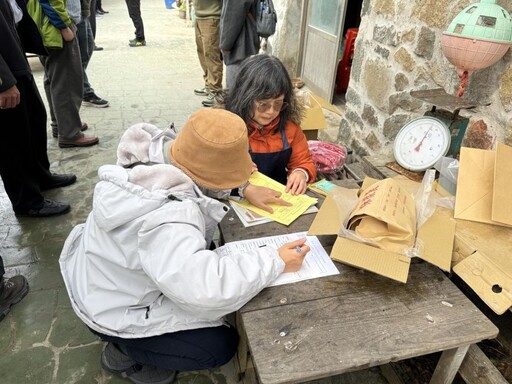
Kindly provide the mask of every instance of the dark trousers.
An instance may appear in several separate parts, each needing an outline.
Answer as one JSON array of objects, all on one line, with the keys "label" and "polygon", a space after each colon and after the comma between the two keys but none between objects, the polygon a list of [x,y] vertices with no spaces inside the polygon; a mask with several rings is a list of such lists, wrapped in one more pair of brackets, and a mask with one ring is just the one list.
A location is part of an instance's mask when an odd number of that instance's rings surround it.
[{"label": "dark trousers", "polygon": [[4,274],[5,274],[4,263],[3,264],[3,259],[0,255],[0,280],[2,279]]},{"label": "dark trousers", "polygon": [[151,337],[134,339],[127,339],[104,335],[94,331],[102,340],[119,344],[122,350],[133,359],[141,364],[179,371],[189,371],[213,368],[226,364],[234,355],[237,349],[239,337],[235,328],[227,326],[213,327],[188,330]]},{"label": "dark trousers", "polygon": [[129,15],[132,20],[135,28],[135,35],[136,39],[140,41],[145,40],[144,28],[142,19],[141,15],[140,4],[140,0],[126,0]]},{"label": "dark trousers", "polygon": [[2,137],[0,141],[0,175],[3,181],[6,192],[11,202],[14,212],[23,213],[32,208],[37,209],[42,207],[44,199],[39,188],[51,183],[51,174],[49,170],[49,162],[47,154],[46,111],[32,75],[26,76],[16,77],[17,83],[16,85],[20,93],[21,100],[19,105],[10,109],[0,109],[0,120],[2,127]]},{"label": "dark trousers", "polygon": [[94,94],[94,90],[90,85],[86,71],[90,60],[94,50],[94,39],[90,22],[90,16],[82,19],[80,23],[77,24],[77,39],[80,51],[81,60],[83,71],[83,93],[84,97],[89,95]]},{"label": "dark trousers", "polygon": [[96,36],[96,14],[97,0],[91,0],[90,9],[90,13],[91,13],[89,17],[93,37],[94,40]]}]

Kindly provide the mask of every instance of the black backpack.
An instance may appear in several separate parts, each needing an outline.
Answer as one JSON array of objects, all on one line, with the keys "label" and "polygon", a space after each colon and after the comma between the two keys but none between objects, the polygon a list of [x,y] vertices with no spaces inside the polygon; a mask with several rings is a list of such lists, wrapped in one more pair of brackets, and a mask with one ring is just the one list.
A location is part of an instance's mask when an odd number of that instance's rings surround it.
[{"label": "black backpack", "polygon": [[[257,0],[257,14],[255,22],[258,36],[262,38],[267,38],[275,33],[277,21],[277,17],[274,6],[272,0]],[[253,19],[252,14],[249,13],[251,19]]]}]

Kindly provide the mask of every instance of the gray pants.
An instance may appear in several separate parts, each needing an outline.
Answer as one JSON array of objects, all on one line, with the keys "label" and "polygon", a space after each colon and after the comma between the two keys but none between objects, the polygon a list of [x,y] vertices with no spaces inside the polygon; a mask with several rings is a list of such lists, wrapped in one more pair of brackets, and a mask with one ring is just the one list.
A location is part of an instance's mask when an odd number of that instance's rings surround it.
[{"label": "gray pants", "polygon": [[45,72],[44,81],[44,86],[50,110],[52,128],[58,128],[59,139],[70,141],[77,140],[82,136],[81,129],[81,121],[79,113],[82,101],[83,93],[83,73],[80,52],[76,37],[70,42],[63,41],[63,49],[47,49],[49,56],[40,56],[40,60],[44,67]]},{"label": "gray pants", "polygon": [[234,64],[226,65],[226,73],[225,71],[226,77],[226,88],[229,89],[234,86],[237,74],[238,74],[239,70],[240,63],[236,63]]}]

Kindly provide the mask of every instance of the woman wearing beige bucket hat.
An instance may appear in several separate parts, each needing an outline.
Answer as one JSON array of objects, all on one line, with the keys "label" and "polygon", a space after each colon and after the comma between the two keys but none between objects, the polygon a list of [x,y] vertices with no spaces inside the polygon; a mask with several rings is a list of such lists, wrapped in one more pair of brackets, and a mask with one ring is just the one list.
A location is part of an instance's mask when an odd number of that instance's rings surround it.
[{"label": "woman wearing beige bucket hat", "polygon": [[[207,369],[225,364],[235,353],[238,341],[237,331],[225,322],[224,316],[237,310],[284,271],[298,271],[309,248],[303,239],[286,244],[278,249],[263,247],[245,253],[222,257],[208,249],[214,230],[229,209],[227,205],[208,196],[236,188],[246,183],[251,171],[252,163],[247,150],[248,142],[245,124],[240,118],[230,112],[218,109],[195,112],[174,140],[168,140],[149,125],[138,131],[139,141],[133,135],[131,145],[125,141],[118,149],[118,163],[128,166],[141,162],[158,164],[136,165],[129,169],[118,165],[104,165],[99,170],[100,181],[95,188],[92,212],[85,223],[75,227],[67,239],[60,257],[61,272],[75,313],[95,334],[108,343],[101,356],[102,368],[136,383],[172,383],[178,371]],[[144,140],[147,133],[152,140]]]}]

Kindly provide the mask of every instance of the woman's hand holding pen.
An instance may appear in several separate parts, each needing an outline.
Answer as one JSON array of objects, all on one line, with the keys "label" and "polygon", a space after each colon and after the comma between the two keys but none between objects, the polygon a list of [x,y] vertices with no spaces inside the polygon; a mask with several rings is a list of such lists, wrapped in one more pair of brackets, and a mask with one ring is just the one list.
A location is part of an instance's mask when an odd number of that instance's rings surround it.
[{"label": "woman's hand holding pen", "polygon": [[310,251],[310,247],[305,244],[307,238],[303,238],[283,245],[278,250],[280,256],[285,263],[285,268],[283,272],[294,272],[298,271],[301,267],[305,256]]},{"label": "woman's hand holding pen", "polygon": [[272,189],[265,187],[258,186],[250,184],[244,189],[244,196],[251,204],[268,212],[273,214],[273,209],[267,204],[276,204],[284,206],[291,206],[292,204],[280,198],[281,193]]}]

